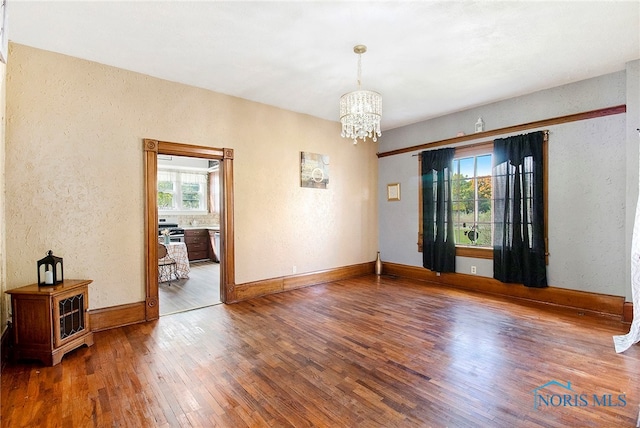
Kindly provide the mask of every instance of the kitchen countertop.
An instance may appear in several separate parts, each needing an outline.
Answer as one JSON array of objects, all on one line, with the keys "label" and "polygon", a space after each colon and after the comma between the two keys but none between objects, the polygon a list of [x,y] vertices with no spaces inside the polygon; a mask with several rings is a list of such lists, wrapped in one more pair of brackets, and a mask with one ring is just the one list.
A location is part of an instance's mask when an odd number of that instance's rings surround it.
[{"label": "kitchen countertop", "polygon": [[220,230],[220,226],[216,225],[190,225],[186,226],[180,226],[182,229],[187,230],[195,230],[204,229],[218,231]]}]

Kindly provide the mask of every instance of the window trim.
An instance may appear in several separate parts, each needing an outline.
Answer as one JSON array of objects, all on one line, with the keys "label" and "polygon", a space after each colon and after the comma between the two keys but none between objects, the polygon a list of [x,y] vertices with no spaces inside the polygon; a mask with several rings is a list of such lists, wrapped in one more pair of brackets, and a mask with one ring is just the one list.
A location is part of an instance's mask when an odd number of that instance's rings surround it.
[{"label": "window trim", "polygon": [[472,247],[468,246],[456,245],[456,256],[463,257],[477,258],[486,259],[493,259],[493,248],[483,247]]}]

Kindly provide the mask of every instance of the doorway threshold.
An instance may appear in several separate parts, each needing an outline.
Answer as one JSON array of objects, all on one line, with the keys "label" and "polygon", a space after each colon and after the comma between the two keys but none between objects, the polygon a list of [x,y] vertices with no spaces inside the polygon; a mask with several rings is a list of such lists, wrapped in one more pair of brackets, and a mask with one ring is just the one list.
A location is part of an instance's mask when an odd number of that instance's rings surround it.
[{"label": "doorway threshold", "polygon": [[216,306],[222,304],[222,302],[218,302],[216,303],[206,304],[204,305],[193,307],[183,309],[171,312],[165,313],[158,315],[161,317],[187,312],[194,310],[202,309],[207,307]]}]

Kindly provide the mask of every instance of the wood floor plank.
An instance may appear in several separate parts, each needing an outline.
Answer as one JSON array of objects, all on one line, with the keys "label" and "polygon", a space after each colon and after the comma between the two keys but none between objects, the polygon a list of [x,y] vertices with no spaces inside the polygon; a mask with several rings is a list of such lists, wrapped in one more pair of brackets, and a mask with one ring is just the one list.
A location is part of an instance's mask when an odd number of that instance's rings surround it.
[{"label": "wood floor plank", "polygon": [[[2,373],[1,398],[2,427],[114,426],[125,427],[328,427],[476,427],[483,426],[536,427],[634,427],[640,403],[640,346],[634,346],[623,354],[615,354],[611,335],[624,333],[628,327],[607,317],[588,316],[561,309],[476,294],[397,278],[368,276],[290,291],[229,305],[220,305],[161,317],[158,321],[95,333],[94,346],[71,351],[56,367],[43,367],[39,362],[8,362]],[[542,390],[555,399],[582,395],[588,405],[535,406],[534,390],[552,381],[571,384],[571,392],[552,386]],[[608,405],[594,405],[594,396],[601,401],[608,399]]]},{"label": "wood floor plank", "polygon": [[207,261],[191,262],[189,277],[158,284],[159,302],[159,314],[162,316],[202,307],[218,304],[221,302],[220,294],[220,264]]}]

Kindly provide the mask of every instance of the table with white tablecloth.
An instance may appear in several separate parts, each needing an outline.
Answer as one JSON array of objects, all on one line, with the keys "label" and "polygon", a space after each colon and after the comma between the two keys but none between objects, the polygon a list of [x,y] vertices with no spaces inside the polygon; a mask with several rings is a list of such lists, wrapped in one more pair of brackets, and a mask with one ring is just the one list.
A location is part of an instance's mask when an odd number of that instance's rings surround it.
[{"label": "table with white tablecloth", "polygon": [[[176,261],[176,273],[178,278],[189,278],[190,267],[186,245],[184,242],[172,242],[168,244],[164,244],[167,249],[167,257],[168,257]],[[164,282],[175,279],[172,276],[174,270],[162,269],[159,272],[159,282]]]}]

